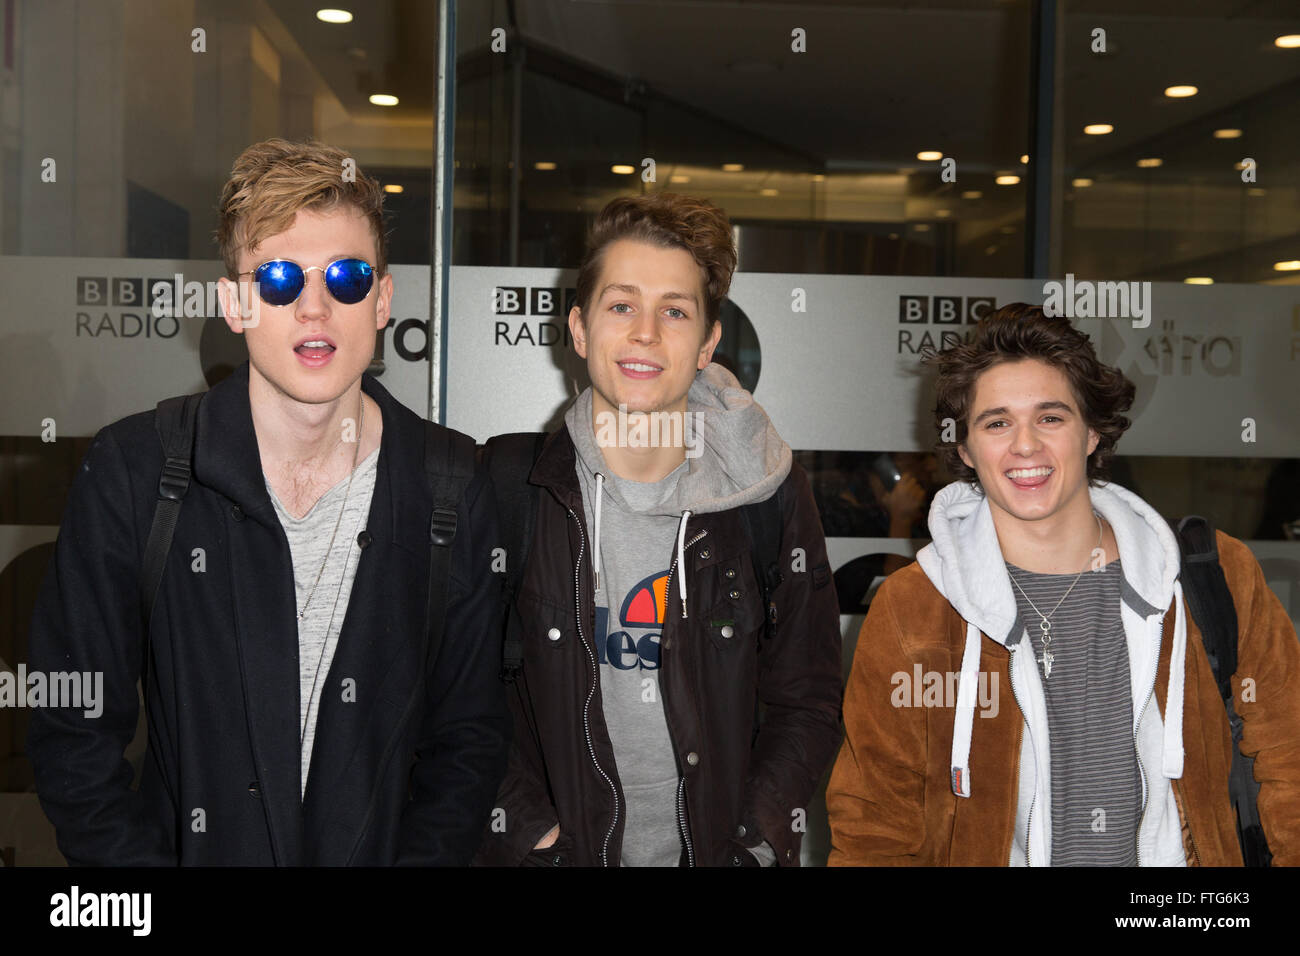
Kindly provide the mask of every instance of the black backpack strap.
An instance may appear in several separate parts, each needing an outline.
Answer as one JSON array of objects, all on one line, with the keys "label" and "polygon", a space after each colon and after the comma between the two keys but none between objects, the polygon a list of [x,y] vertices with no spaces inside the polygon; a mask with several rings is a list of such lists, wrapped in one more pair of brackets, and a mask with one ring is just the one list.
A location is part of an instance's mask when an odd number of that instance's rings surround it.
[{"label": "black backpack strap", "polygon": [[1242,754],[1240,747],[1244,724],[1234,708],[1231,678],[1237,668],[1238,619],[1233,598],[1221,566],[1214,527],[1207,519],[1192,514],[1180,520],[1174,527],[1181,554],[1180,571],[1187,606],[1199,629],[1230,724],[1233,746],[1229,785],[1230,796],[1237,812],[1239,837],[1246,866],[1269,866],[1271,855],[1259,820],[1257,805],[1259,786],[1253,775],[1254,759]]},{"label": "black backpack strap", "polygon": [[475,444],[469,436],[426,420],[425,459],[426,476],[432,492],[429,581],[426,627],[428,642],[426,650],[426,666],[436,663],[445,630],[452,546],[458,529],[458,507],[474,475],[475,461]]},{"label": "black backpack strap", "polygon": [[157,404],[155,425],[164,453],[164,463],[159,481],[158,498],[145,550],[141,580],[141,596],[144,626],[147,634],[167,557],[180,512],[182,501],[188,490],[191,476],[194,440],[199,405],[202,398],[202,393],[165,399]]},{"label": "black backpack strap", "polygon": [[546,440],[546,433],[511,433],[490,438],[483,449],[483,461],[492,481],[506,542],[505,579],[502,593],[505,627],[501,676],[508,684],[516,679],[523,666],[523,625],[515,601],[526,565],[534,525],[540,487],[528,483],[528,478]]},{"label": "black backpack strap", "polygon": [[775,603],[774,594],[785,578],[781,570],[781,540],[783,524],[784,483],[772,495],[762,501],[742,506],[741,515],[751,546],[751,559],[762,596],[765,612],[764,637],[770,638],[774,636],[778,620],[778,610]]}]

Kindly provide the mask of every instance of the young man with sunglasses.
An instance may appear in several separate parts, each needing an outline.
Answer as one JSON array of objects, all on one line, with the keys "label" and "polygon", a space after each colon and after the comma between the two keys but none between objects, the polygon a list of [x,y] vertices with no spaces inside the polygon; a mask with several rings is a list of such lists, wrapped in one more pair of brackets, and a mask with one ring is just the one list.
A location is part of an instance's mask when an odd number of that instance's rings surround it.
[{"label": "young man with sunglasses", "polygon": [[[940,450],[958,479],[937,494],[928,516],[932,541],[912,564],[888,577],[873,600],[859,639],[842,712],[846,734],[827,792],[835,865],[1122,866],[1243,865],[1229,785],[1234,737],[1200,630],[1228,617],[1203,613],[1212,604],[1202,576],[1186,583],[1176,534],[1151,504],[1105,477],[1107,462],[1128,425],[1135,386],[1117,369],[1100,363],[1086,334],[1035,306],[1013,303],[983,318],[968,341],[938,353],[936,424],[946,434]],[[1240,753],[1253,758],[1259,819],[1276,864],[1300,863],[1300,645],[1290,619],[1244,543],[1219,531],[1215,545],[1236,617],[1237,667],[1230,677],[1233,706],[1243,724]]]},{"label": "young man with sunglasses", "polygon": [[515,743],[498,804],[504,814],[485,840],[482,862],[547,866],[798,866],[807,804],[834,750],[841,687],[839,614],[821,527],[807,478],[765,412],[729,371],[711,360],[722,333],[721,312],[737,259],[730,224],[722,210],[702,200],[664,194],[615,199],[598,215],[579,273],[568,327],[593,383],[576,400],[532,467],[530,481],[539,487],[532,538],[517,600],[523,649],[522,671],[514,685]]},{"label": "young man with sunglasses", "polygon": [[[141,582],[164,463],[154,412],[133,415],[99,432],[78,475],[32,623],[31,668],[103,672],[107,703],[97,720],[71,709],[34,710],[28,744],[40,797],[70,864],[366,865],[467,863],[476,849],[504,768],[510,726],[499,679],[499,580],[489,569],[497,534],[494,501],[462,435],[461,498],[439,512],[425,446],[456,448],[456,436],[420,420],[365,372],[390,313],[394,282],[387,269],[380,186],[340,151],[320,144],[270,140],[250,147],[237,160],[223,194],[218,237],[228,276],[220,281],[222,306],[231,331],[245,336],[250,360],[204,395],[195,416],[191,474],[155,597]],[[138,792],[123,753],[137,724],[137,690],[143,664],[149,745]],[[436,546],[449,548],[443,564],[433,564]],[[432,570],[450,565],[444,582]]]}]

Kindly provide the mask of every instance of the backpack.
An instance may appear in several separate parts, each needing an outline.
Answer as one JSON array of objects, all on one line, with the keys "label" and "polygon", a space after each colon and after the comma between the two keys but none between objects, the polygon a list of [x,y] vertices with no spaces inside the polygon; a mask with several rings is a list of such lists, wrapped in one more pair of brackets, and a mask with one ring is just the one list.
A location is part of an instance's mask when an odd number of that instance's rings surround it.
[{"label": "backpack", "polygon": [[[146,547],[141,580],[141,598],[144,615],[145,637],[142,677],[148,715],[148,672],[152,613],[181,506],[190,483],[197,417],[203,394],[167,398],[157,404],[156,427],[166,457],[159,483],[159,494]],[[434,496],[430,528],[430,569],[426,624],[427,633],[426,662],[436,659],[444,633],[447,604],[447,587],[451,548],[457,529],[457,508],[474,473],[474,444],[467,435],[426,422],[425,473]]]},{"label": "backpack", "polygon": [[[515,601],[526,565],[541,488],[527,480],[547,438],[547,433],[513,433],[492,437],[480,450],[482,461],[492,480],[506,541],[507,560],[503,596],[505,602],[502,679],[509,683],[516,679],[523,666],[523,624]],[[780,552],[784,491],[783,485],[769,499],[740,507],[741,515],[751,546],[751,559],[766,611],[762,639],[774,637],[778,615],[773,595],[784,579],[780,569]]]},{"label": "backpack", "polygon": [[1254,758],[1245,756],[1239,748],[1244,724],[1235,710],[1230,679],[1237,668],[1238,620],[1233,599],[1220,563],[1214,527],[1206,518],[1191,515],[1171,524],[1180,547],[1180,569],[1184,596],[1191,614],[1201,632],[1203,641],[1230,723],[1233,744],[1232,761],[1229,777],[1229,793],[1236,812],[1238,834],[1245,865],[1251,867],[1268,867],[1272,858],[1258,815],[1257,803],[1260,786],[1253,776]]}]

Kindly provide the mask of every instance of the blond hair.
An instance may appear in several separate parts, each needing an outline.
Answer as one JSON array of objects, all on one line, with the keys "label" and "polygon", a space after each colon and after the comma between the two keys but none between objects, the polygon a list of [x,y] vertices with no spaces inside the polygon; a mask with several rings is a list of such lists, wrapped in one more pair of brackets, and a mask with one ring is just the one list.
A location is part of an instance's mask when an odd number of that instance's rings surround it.
[{"label": "blond hair", "polygon": [[263,241],[292,227],[298,210],[325,211],[351,205],[367,219],[375,237],[378,261],[373,264],[377,275],[384,275],[387,268],[387,239],[383,226],[383,193],[377,180],[363,173],[343,150],[312,140],[295,143],[275,137],[249,146],[237,158],[222,192],[216,238],[229,278],[237,277],[239,256],[243,249],[255,249]]}]

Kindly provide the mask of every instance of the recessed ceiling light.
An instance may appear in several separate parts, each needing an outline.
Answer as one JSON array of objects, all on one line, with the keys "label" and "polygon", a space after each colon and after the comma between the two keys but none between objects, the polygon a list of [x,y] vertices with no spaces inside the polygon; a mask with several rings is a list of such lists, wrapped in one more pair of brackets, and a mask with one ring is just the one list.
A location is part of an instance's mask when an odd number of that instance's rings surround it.
[{"label": "recessed ceiling light", "polygon": [[399,101],[398,97],[391,94],[378,93],[369,95],[369,101],[372,105],[389,107],[398,105]]},{"label": "recessed ceiling light", "polygon": [[1085,177],[1081,177],[1072,179],[1072,186],[1079,188],[1084,188],[1092,186],[1095,183],[1093,179]]},{"label": "recessed ceiling light", "polygon": [[1027,164],[1029,160],[1028,154],[1022,154],[1019,158],[1019,162],[1022,164]]},{"label": "recessed ceiling light", "polygon": [[726,172],[739,172],[744,170],[744,165],[740,163],[724,163],[721,167],[722,170]]},{"label": "recessed ceiling light", "polygon": [[1018,175],[1010,174],[1003,174],[996,177],[994,182],[998,185],[1014,185],[1020,183],[1020,178]]},{"label": "recessed ceiling light", "polygon": [[759,190],[759,195],[767,197],[773,197],[779,195],[779,191],[777,189],[768,187],[769,188],[763,188]]},{"label": "recessed ceiling light", "polygon": [[982,198],[982,192],[978,190],[969,190],[962,193],[961,195],[963,199],[976,200]]},{"label": "recessed ceiling light", "polygon": [[1213,133],[1214,138],[1219,139],[1234,139],[1242,136],[1242,130],[1235,128],[1216,129]]},{"label": "recessed ceiling light", "polygon": [[1300,48],[1300,34],[1291,34],[1276,37],[1274,42],[1277,47],[1290,49],[1293,48]]},{"label": "recessed ceiling light", "polygon": [[1162,166],[1163,162],[1163,158],[1154,157],[1149,158],[1141,158],[1136,161],[1137,168],[1156,168]]},{"label": "recessed ceiling light", "polygon": [[630,165],[622,164],[615,164],[610,167],[612,173],[623,175],[629,175],[635,173],[635,167]]},{"label": "recessed ceiling light", "polygon": [[1090,124],[1084,127],[1084,133],[1088,135],[1104,135],[1112,133],[1115,128],[1110,124],[1100,123],[1098,124]]},{"label": "recessed ceiling light", "polygon": [[404,188],[401,184],[390,183],[383,186],[383,192],[391,194],[400,194],[404,192]]},{"label": "recessed ceiling light", "polygon": [[325,23],[338,24],[344,24],[353,21],[353,16],[349,11],[335,8],[324,8],[316,11],[316,15],[317,19]]},{"label": "recessed ceiling light", "polygon": [[1281,261],[1274,263],[1273,268],[1277,271],[1300,271],[1300,260],[1290,260],[1288,261]]},{"label": "recessed ceiling light", "polygon": [[1198,93],[1198,87],[1191,85],[1174,85],[1165,89],[1165,96],[1172,98],[1184,98],[1194,96]]},{"label": "recessed ceiling light", "polygon": [[671,183],[683,184],[691,182],[691,177],[683,174],[675,174],[669,177]]},{"label": "recessed ceiling light", "polygon": [[552,171],[557,169],[557,163],[550,161],[539,161],[534,163],[534,169],[540,171]]},{"label": "recessed ceiling light", "polygon": [[1188,277],[1183,280],[1184,284],[1197,285],[1210,285],[1214,284],[1214,279],[1211,277],[1198,276],[1196,277]]},{"label": "recessed ceiling light", "polygon": [[943,152],[935,150],[922,150],[916,154],[917,160],[926,162],[937,161],[943,159]]}]

